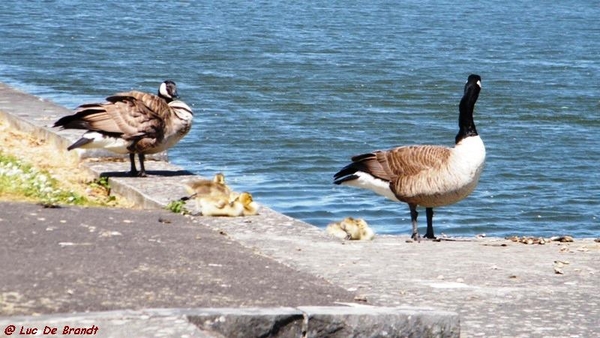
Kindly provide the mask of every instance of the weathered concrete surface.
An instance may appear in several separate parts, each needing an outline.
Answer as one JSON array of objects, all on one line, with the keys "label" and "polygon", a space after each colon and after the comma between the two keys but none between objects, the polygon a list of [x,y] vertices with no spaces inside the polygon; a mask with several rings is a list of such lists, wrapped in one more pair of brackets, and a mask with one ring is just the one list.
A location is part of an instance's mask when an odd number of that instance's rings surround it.
[{"label": "weathered concrete surface", "polygon": [[239,338],[250,337],[302,337],[305,330],[306,323],[304,314],[300,310],[292,308],[251,308],[247,309],[210,309],[203,311],[199,311],[187,315],[188,320],[202,330],[209,332],[216,333],[225,337]]},{"label": "weathered concrete surface", "polygon": [[305,313],[307,324],[307,337],[337,337],[341,338],[350,337],[371,337],[375,336],[386,337],[438,337],[442,336],[453,337],[459,335],[458,321],[458,315],[454,313],[422,309],[417,310],[407,307],[371,307],[363,306],[340,310],[340,308],[334,307],[327,308],[310,306],[298,308]]},{"label": "weathered concrete surface", "polygon": [[[271,226],[259,222],[259,230],[224,225],[220,227],[239,242],[300,271],[322,277],[362,296],[371,304],[386,306],[410,305],[459,312],[461,319],[461,334],[465,337],[591,337],[600,335],[600,279],[600,244],[590,239],[578,240],[572,243],[553,243],[535,246],[515,243],[502,239],[473,239],[462,241],[408,243],[408,236],[377,236],[373,242],[353,242],[333,241],[321,238],[319,234],[307,231],[295,236],[298,232],[290,226]],[[557,275],[555,268],[563,272]]]},{"label": "weathered concrete surface", "polygon": [[[0,269],[3,273],[0,279],[0,316],[36,315],[32,317],[0,317],[0,323],[24,325],[31,322],[48,326],[37,315],[54,313],[62,325],[84,325],[89,322],[122,337],[120,319],[130,324],[124,332],[131,333],[148,325],[162,334],[178,336],[191,328],[182,324],[181,317],[161,316],[143,324],[139,323],[143,316],[133,321],[115,310],[143,310],[149,308],[205,308],[185,317],[205,333],[219,333],[226,337],[238,336],[251,337],[299,337],[310,328],[343,324],[344,332],[357,332],[356,337],[379,332],[379,328],[398,328],[399,332],[426,332],[433,337],[459,337],[459,320],[456,314],[418,308],[386,309],[362,307],[358,310],[341,305],[355,303],[355,293],[333,285],[321,278],[295,270],[235,242],[219,226],[236,221],[239,227],[253,227],[262,216],[230,219],[224,218],[187,217],[162,210],[139,210],[65,207],[50,208],[28,203],[0,202]],[[109,310],[106,314],[96,313],[103,321],[73,321],[68,313],[83,313]],[[292,314],[286,307],[308,306],[305,311],[295,310]],[[314,317],[316,325],[312,325],[305,312]],[[317,334],[312,337],[341,336]]]},{"label": "weathered concrete surface", "polygon": [[[162,210],[142,210],[83,208],[47,208],[27,203],[0,203],[2,210],[0,214],[0,271],[4,271],[0,279],[0,312],[4,315],[60,313],[169,307],[201,307],[333,305],[337,302],[353,302],[354,294],[310,274],[306,274],[285,266],[236,243],[224,232],[207,227],[202,218],[185,217]],[[229,223],[226,218],[215,219],[214,225]],[[249,227],[253,224],[240,222],[239,226]]]}]

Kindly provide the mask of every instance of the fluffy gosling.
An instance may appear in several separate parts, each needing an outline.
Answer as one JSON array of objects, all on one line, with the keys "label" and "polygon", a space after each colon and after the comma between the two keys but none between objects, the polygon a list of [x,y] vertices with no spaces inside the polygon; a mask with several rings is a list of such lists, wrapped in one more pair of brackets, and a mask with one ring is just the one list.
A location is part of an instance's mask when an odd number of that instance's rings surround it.
[{"label": "fluffy gosling", "polygon": [[212,196],[208,196],[196,198],[197,204],[203,216],[210,216],[233,217],[257,215],[259,207],[257,203],[253,201],[251,194],[247,192],[242,192],[235,198],[231,200],[230,195]]},{"label": "fluffy gosling", "polygon": [[200,179],[188,182],[185,185],[186,191],[191,195],[184,199],[185,200],[194,198],[199,197],[228,195],[231,194],[231,189],[226,185],[225,180],[225,176],[221,173],[217,173],[212,180]]},{"label": "fluffy gosling", "polygon": [[351,217],[347,217],[341,221],[329,224],[326,229],[327,233],[333,236],[341,239],[356,240],[372,240],[375,235],[374,231],[370,228],[365,220],[361,219],[355,219]]}]

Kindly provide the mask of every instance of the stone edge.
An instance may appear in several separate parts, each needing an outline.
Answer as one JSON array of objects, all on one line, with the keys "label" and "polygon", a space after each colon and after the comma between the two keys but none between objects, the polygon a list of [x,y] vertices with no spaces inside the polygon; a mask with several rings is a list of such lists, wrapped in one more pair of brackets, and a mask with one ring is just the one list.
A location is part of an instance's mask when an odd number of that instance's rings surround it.
[{"label": "stone edge", "polygon": [[306,306],[294,308],[289,307],[269,308],[217,308],[128,310],[86,313],[82,314],[63,314],[35,316],[0,317],[0,328],[4,329],[14,325],[17,336],[22,328],[36,328],[39,333],[43,333],[44,328],[57,328],[57,334],[64,333],[65,328],[95,331],[99,336],[121,337],[142,336],[146,337],[161,336],[230,337],[364,337],[375,336],[398,337],[460,337],[460,331],[458,314],[450,312],[408,307],[335,306],[327,307]]}]

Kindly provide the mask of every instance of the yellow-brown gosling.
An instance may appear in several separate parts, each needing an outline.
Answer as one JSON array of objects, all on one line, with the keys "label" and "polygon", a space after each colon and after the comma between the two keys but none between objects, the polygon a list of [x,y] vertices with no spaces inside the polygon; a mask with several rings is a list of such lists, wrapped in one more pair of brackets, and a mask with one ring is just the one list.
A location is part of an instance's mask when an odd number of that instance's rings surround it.
[{"label": "yellow-brown gosling", "polygon": [[225,176],[221,173],[216,173],[212,180],[204,179],[198,179],[186,182],[184,186],[189,195],[180,199],[184,201],[194,198],[196,210],[201,210],[201,206],[200,202],[202,198],[213,197],[227,199],[229,203],[229,197],[232,192],[225,182]]},{"label": "yellow-brown gosling", "polygon": [[226,185],[225,180],[225,176],[221,173],[216,173],[212,180],[204,179],[199,179],[195,180],[185,183],[185,189],[191,195],[187,199],[196,197],[213,196],[227,195],[231,194],[231,189]]},{"label": "yellow-brown gosling", "polygon": [[341,221],[329,224],[326,230],[327,233],[335,237],[343,239],[356,240],[372,240],[375,235],[374,231],[370,228],[365,220],[361,219],[356,219],[351,217],[347,217]]},{"label": "yellow-brown gosling", "polygon": [[237,202],[238,200],[243,206],[244,207],[243,212],[243,216],[250,216],[257,215],[258,213],[259,208],[259,204],[254,201],[252,196],[250,193],[246,192],[242,192],[237,198]]},{"label": "yellow-brown gosling", "polygon": [[251,194],[247,192],[241,192],[238,197],[231,201],[229,195],[213,196],[197,197],[200,209],[203,216],[217,216],[232,217],[256,215],[259,208],[257,203],[253,201]]},{"label": "yellow-brown gosling", "polygon": [[326,231],[328,234],[341,239],[350,239],[350,235],[346,232],[342,225],[342,222],[333,222],[335,223],[331,223],[327,226]]}]

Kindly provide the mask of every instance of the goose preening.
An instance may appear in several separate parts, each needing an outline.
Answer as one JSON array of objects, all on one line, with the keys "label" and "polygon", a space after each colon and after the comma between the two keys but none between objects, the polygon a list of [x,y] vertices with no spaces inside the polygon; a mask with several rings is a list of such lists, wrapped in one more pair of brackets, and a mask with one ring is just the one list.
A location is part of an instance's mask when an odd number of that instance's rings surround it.
[{"label": "goose preening", "polygon": [[347,217],[341,221],[329,224],[326,229],[327,233],[333,236],[341,239],[356,240],[371,240],[375,237],[374,231],[370,228],[365,220],[361,219],[356,219],[352,217]]},{"label": "goose preening", "polygon": [[202,216],[222,216],[227,217],[250,216],[258,214],[259,206],[253,199],[250,193],[246,192],[242,192],[233,196],[228,195],[214,196],[197,197],[197,202],[200,207]]},{"label": "goose preening", "polygon": [[225,176],[221,173],[217,173],[212,180],[204,179],[197,179],[185,183],[185,188],[189,196],[183,197],[179,200],[186,201],[190,199],[194,199],[197,210],[201,210],[200,200],[204,198],[210,197],[214,198],[231,199],[232,190],[225,184]]},{"label": "goose preening", "polygon": [[[167,80],[160,85],[157,95],[135,91],[120,93],[107,97],[105,103],[99,103],[83,104],[76,108],[75,114],[63,117],[56,122],[53,127],[60,127],[64,129],[82,129],[87,130],[81,138],[66,149],[71,150],[77,148],[89,149],[94,148],[102,148],[120,154],[129,154],[131,164],[130,175],[135,176],[146,176],[144,162],[146,154],[154,154],[165,150],[173,146],[183,138],[190,130],[193,118],[193,113],[190,107],[180,100],[175,100],[178,96],[175,82]],[[140,162],[140,172],[135,167],[135,154],[137,154]]]},{"label": "goose preening", "polygon": [[221,173],[217,173],[212,180],[204,179],[198,179],[185,183],[185,189],[190,195],[179,199],[185,201],[191,199],[195,199],[196,208],[203,216],[226,216],[230,217],[258,215],[259,205],[253,199],[251,194],[247,192],[240,193],[233,191],[225,184],[225,176]]},{"label": "goose preening", "polygon": [[485,160],[485,147],[476,129],[473,118],[474,107],[481,89],[481,76],[471,74],[464,88],[464,94],[459,105],[459,131],[455,139],[454,148],[436,145],[415,145],[399,147],[384,151],[377,151],[352,157],[352,162],[334,175],[334,184],[348,185],[371,190],[394,201],[405,202],[409,206],[412,224],[412,239],[419,240],[417,224],[417,206],[426,207],[427,225],[426,238],[435,238],[432,224],[433,216],[433,208],[453,204],[465,198],[475,189],[483,169]]},{"label": "goose preening", "polygon": [[225,176],[221,173],[217,173],[212,180],[204,179],[197,179],[186,183],[185,186],[186,191],[190,194],[190,196],[182,198],[182,200],[186,200],[198,197],[213,196],[230,195],[232,191],[225,183]]}]

